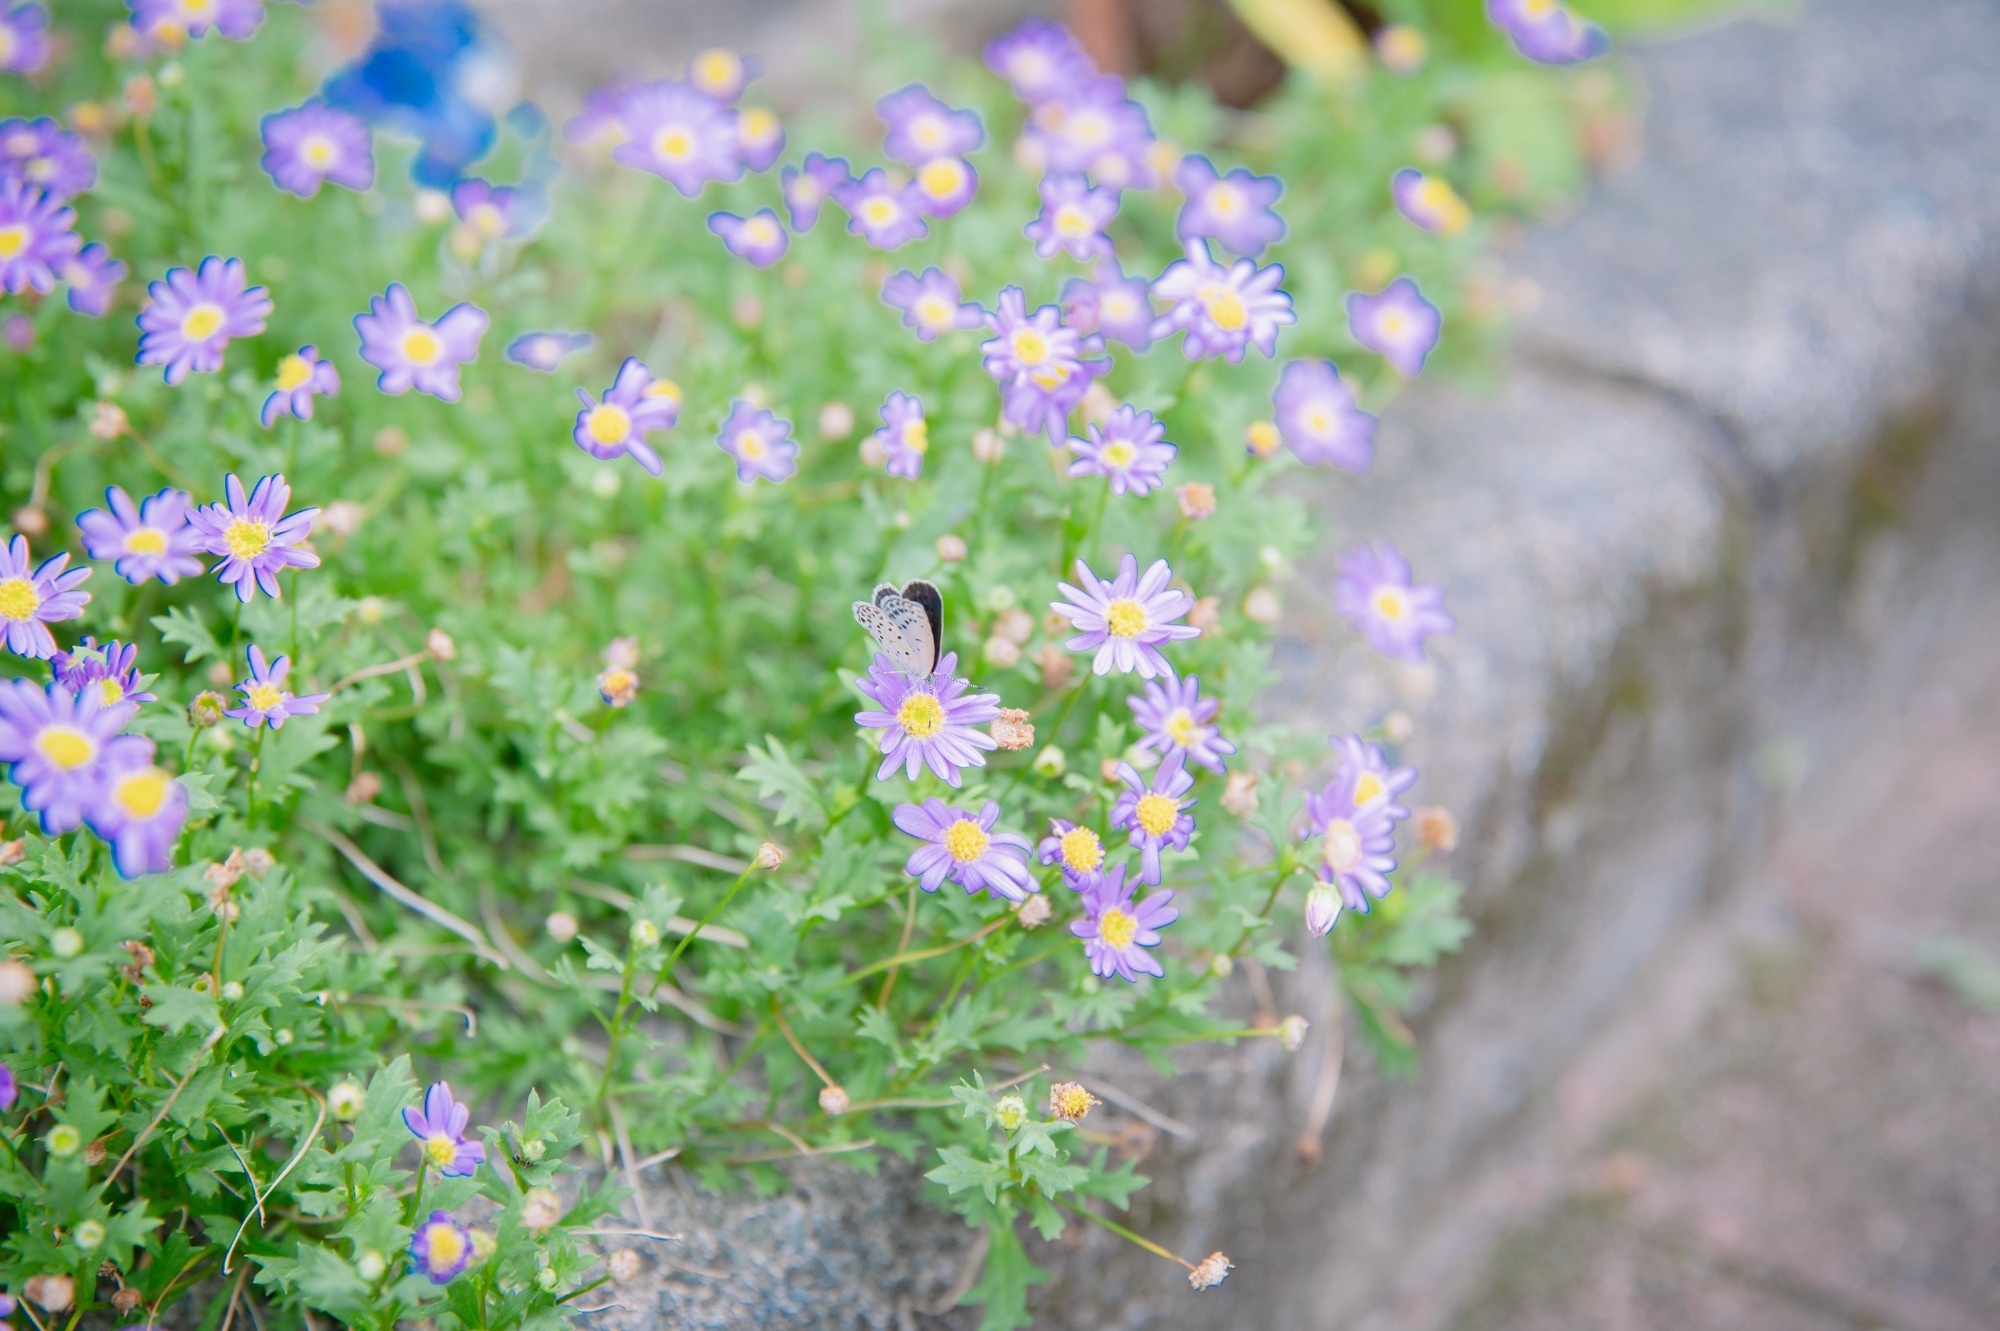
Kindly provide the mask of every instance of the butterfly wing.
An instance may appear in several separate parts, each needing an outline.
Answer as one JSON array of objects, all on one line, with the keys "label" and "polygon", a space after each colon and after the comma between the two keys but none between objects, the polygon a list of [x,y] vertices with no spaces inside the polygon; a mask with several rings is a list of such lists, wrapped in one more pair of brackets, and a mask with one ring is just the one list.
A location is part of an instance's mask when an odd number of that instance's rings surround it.
[{"label": "butterfly wing", "polygon": [[942,631],[943,607],[941,594],[935,585],[925,580],[913,580],[905,585],[901,593],[902,598],[918,606],[923,610],[929,632],[930,662],[928,669],[934,671],[942,653]]},{"label": "butterfly wing", "polygon": [[895,588],[886,584],[876,589],[874,601],[853,603],[853,616],[870,634],[898,668],[915,675],[929,675],[934,665],[934,648],[918,630],[918,623],[923,620],[922,610],[902,598]]}]

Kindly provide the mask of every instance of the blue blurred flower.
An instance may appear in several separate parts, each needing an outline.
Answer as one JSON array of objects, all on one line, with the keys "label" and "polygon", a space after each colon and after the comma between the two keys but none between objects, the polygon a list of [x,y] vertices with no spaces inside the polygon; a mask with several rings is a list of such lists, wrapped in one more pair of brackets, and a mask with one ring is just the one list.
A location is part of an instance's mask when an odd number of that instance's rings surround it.
[{"label": "blue blurred flower", "polygon": [[329,104],[355,113],[375,125],[411,135],[423,144],[411,174],[423,186],[448,187],[493,147],[498,132],[497,119],[513,104],[516,79],[511,55],[469,6],[456,0],[387,0],[378,7],[380,28],[373,43],[356,62],[334,73],[322,91]]}]

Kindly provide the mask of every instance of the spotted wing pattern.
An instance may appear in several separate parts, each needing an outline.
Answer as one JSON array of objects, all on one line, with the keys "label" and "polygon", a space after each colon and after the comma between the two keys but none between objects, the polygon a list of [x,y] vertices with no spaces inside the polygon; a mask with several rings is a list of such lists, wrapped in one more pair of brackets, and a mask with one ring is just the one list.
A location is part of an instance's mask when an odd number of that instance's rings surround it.
[{"label": "spotted wing pattern", "polygon": [[939,655],[938,642],[942,616],[941,596],[930,582],[911,582],[902,592],[889,583],[877,586],[871,601],[853,603],[853,615],[899,668],[915,676],[928,676],[934,671]]}]

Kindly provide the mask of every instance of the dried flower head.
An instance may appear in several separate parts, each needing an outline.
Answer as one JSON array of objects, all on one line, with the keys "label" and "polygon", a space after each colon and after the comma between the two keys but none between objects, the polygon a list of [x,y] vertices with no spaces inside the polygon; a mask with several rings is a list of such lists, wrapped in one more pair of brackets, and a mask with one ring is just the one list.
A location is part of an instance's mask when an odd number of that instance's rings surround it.
[{"label": "dried flower head", "polygon": [[626,1283],[637,1277],[641,1269],[641,1260],[637,1251],[632,1249],[619,1249],[609,1254],[606,1260],[607,1271],[613,1281],[619,1283]]},{"label": "dried flower head", "polygon": [[756,868],[767,871],[777,870],[783,863],[787,852],[775,843],[766,841],[760,844],[755,853],[753,863]]},{"label": "dried flower head", "polygon": [[101,440],[112,440],[122,436],[129,430],[129,419],[124,409],[116,402],[98,401],[93,404],[91,418],[87,427],[91,435]]},{"label": "dried flower head", "polygon": [[818,431],[822,438],[831,441],[843,440],[850,436],[855,428],[856,418],[853,409],[844,402],[834,401],[828,403],[822,408],[818,418]]},{"label": "dried flower head", "polygon": [[263,847],[253,847],[244,853],[243,863],[245,871],[253,878],[261,878],[276,866],[276,860],[269,850]]},{"label": "dried flower head", "polygon": [[1000,748],[1009,751],[1018,751],[1029,747],[1034,741],[1035,732],[1026,709],[1003,709],[989,728],[989,732]]},{"label": "dried flower head", "polygon": [[935,548],[939,558],[946,563],[962,562],[969,553],[967,545],[963,538],[955,534],[947,533],[937,539]]},{"label": "dried flower head", "polygon": [[245,870],[244,854],[240,847],[233,847],[229,855],[224,861],[210,863],[203,871],[204,880],[213,888],[220,889],[225,892],[243,877]]},{"label": "dried flower head", "polygon": [[1052,907],[1045,895],[1037,893],[1016,904],[1014,911],[1018,923],[1025,929],[1033,929],[1046,922],[1052,916]]},{"label": "dried flower head", "polygon": [[1049,1100],[1049,1113],[1051,1118],[1071,1123],[1081,1121],[1093,1107],[1101,1102],[1080,1083],[1071,1081],[1054,1084],[1051,1088]]},{"label": "dried flower head", "polygon": [[351,780],[344,793],[345,801],[353,807],[373,803],[383,788],[382,778],[377,773],[370,771],[362,771]]},{"label": "dried flower head", "polygon": [[22,1288],[27,1299],[50,1312],[61,1312],[71,1307],[75,1296],[75,1283],[70,1276],[58,1274],[44,1274],[31,1277]]},{"label": "dried flower head", "polygon": [[37,981],[33,970],[25,964],[14,960],[0,961],[0,1006],[16,1006],[25,1001],[34,993]]},{"label": "dried flower head", "polygon": [[455,640],[441,628],[433,627],[426,636],[426,649],[430,656],[439,661],[453,661],[457,655]]},{"label": "dried flower head", "polygon": [[989,663],[1000,669],[1010,669],[1019,663],[1022,655],[1019,645],[1010,639],[996,634],[988,638],[982,646],[982,656]]},{"label": "dried flower head", "polygon": [[560,1221],[564,1209],[558,1195],[551,1189],[544,1187],[530,1188],[524,1195],[521,1207],[521,1221],[524,1227],[535,1233],[543,1233],[551,1229]]},{"label": "dried flower head", "polygon": [[1035,661],[1042,673],[1043,686],[1051,692],[1062,690],[1074,676],[1075,658],[1055,643],[1047,643],[1036,653]]},{"label": "dried flower head", "polygon": [[1258,776],[1250,772],[1236,772],[1229,775],[1221,802],[1226,811],[1239,817],[1247,817],[1258,809],[1259,798],[1257,792]]},{"label": "dried flower head", "polygon": [[831,1116],[838,1116],[848,1111],[850,1100],[847,1093],[840,1085],[825,1085],[818,1094],[818,1102],[823,1112]]},{"label": "dried flower head", "polygon": [[1222,1284],[1233,1265],[1223,1252],[1217,1251],[1192,1268],[1188,1276],[1191,1287],[1197,1291],[1209,1289]]},{"label": "dried flower head", "polygon": [[1198,482],[1188,482],[1176,488],[1174,492],[1177,505],[1183,517],[1191,521],[1202,521],[1214,515],[1217,505],[1215,490],[1210,484]]},{"label": "dried flower head", "polygon": [[0,867],[10,866],[22,863],[25,858],[25,837],[0,842]]},{"label": "dried flower head", "polygon": [[567,912],[558,911],[550,914],[545,921],[545,928],[551,939],[561,944],[571,941],[577,936],[580,926],[575,916]]},{"label": "dried flower head", "polygon": [[1414,817],[1415,829],[1421,844],[1428,849],[1446,855],[1457,848],[1459,841],[1459,827],[1452,813],[1444,806],[1422,806],[1415,810]]}]

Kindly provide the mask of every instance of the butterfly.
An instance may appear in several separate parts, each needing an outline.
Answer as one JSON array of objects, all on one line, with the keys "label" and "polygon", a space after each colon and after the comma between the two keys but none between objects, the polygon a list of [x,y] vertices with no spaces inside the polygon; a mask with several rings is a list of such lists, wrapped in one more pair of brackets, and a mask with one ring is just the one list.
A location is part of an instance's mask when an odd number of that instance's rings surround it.
[{"label": "butterfly", "polygon": [[943,606],[940,592],[934,584],[923,580],[912,580],[899,591],[893,584],[884,583],[877,586],[870,601],[853,603],[853,616],[901,670],[916,677],[928,677],[934,672],[941,653]]}]

